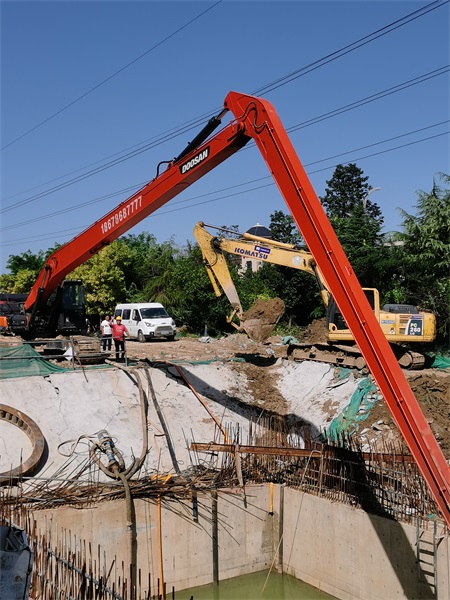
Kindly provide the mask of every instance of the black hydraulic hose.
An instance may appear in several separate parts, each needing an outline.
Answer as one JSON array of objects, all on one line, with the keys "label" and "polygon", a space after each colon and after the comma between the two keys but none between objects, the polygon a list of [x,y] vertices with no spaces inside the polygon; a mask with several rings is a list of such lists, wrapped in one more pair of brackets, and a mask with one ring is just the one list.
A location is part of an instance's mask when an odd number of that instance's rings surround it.
[{"label": "black hydraulic hose", "polygon": [[135,377],[137,385],[139,390],[141,411],[142,438],[143,438],[141,454],[139,459],[135,459],[134,464],[122,473],[129,479],[140,469],[144,461],[148,451],[148,438],[147,415],[147,403],[146,396],[144,392],[140,376],[136,369],[125,369],[124,370],[132,373]]},{"label": "black hydraulic hose", "polygon": [[[138,459],[135,458],[132,464],[126,469],[121,453],[114,447],[112,451],[118,457],[119,473],[129,479],[141,468],[147,454],[148,448],[147,410],[147,402],[140,377],[136,369],[128,369],[119,365],[114,365],[128,373],[132,373],[135,377],[136,383],[139,390],[141,410],[142,435],[143,439],[141,454]],[[96,455],[96,451],[102,447],[95,443],[91,448],[90,455],[92,459],[107,476],[114,479],[118,479],[116,472],[109,468],[103,465]]]},{"label": "black hydraulic hose", "polygon": [[206,140],[209,135],[221,124],[222,112],[219,116],[215,116],[211,118],[201,131],[196,135],[192,141],[188,143],[184,150],[175,158],[173,162],[176,163],[193,150],[199,146],[202,142]]}]

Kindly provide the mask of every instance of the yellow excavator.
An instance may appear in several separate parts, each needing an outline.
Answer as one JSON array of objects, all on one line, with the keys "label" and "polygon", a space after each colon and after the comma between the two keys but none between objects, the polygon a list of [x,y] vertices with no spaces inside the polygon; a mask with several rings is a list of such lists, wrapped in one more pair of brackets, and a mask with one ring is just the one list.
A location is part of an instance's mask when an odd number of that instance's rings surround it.
[{"label": "yellow excavator", "polygon": [[[365,361],[354,342],[354,338],[332,296],[324,277],[309,251],[268,238],[233,231],[198,222],[194,229],[194,235],[202,252],[204,263],[215,293],[219,297],[224,292],[232,307],[232,312],[226,320],[239,331],[244,332],[253,340],[261,342],[268,338],[284,312],[284,304],[280,298],[258,303],[244,312],[226,260],[225,254],[237,255],[245,262],[270,263],[304,271],[314,276],[318,284],[321,297],[326,309],[327,343],[289,344],[289,355],[296,360],[314,360],[363,369]],[[363,288],[384,334],[389,342],[400,365],[406,369],[422,369],[425,365],[425,355],[416,349],[421,345],[434,341],[436,334],[436,321],[433,312],[421,311],[415,306],[403,304],[386,304],[381,309],[378,289]],[[213,229],[218,233],[214,235],[205,228]],[[417,346],[413,351],[411,345]]]}]

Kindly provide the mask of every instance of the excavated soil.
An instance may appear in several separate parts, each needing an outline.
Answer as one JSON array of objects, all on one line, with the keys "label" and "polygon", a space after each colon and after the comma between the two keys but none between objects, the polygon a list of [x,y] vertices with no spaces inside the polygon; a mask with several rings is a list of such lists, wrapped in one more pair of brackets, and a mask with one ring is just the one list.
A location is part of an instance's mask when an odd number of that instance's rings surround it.
[{"label": "excavated soil", "polygon": [[285,311],[285,303],[279,298],[267,300],[259,300],[247,311],[243,315],[241,319],[241,324],[251,339],[257,342],[264,342],[271,334],[275,326]]},{"label": "excavated soil", "polygon": [[304,331],[299,340],[302,343],[327,343],[328,339],[326,329],[326,318],[314,320]]},{"label": "excavated soil", "polygon": [[[267,413],[284,416],[287,412],[287,402],[278,389],[278,372],[274,365],[280,359],[287,359],[287,347],[283,345],[281,336],[272,336],[262,343],[250,339],[244,334],[237,333],[218,339],[208,337],[198,338],[181,337],[173,341],[158,341],[143,343],[127,341],[127,354],[132,359],[148,359],[154,361],[216,363],[222,361],[235,371],[244,375],[255,406],[259,407]],[[450,370],[427,369],[420,371],[403,371],[434,434],[441,447],[446,458],[450,459]],[[362,433],[366,441],[379,440],[382,431],[382,444],[402,445],[402,438],[383,398],[372,407]],[[300,342],[317,340],[320,335],[324,336],[324,324],[320,320],[313,323],[306,331]],[[362,377],[363,373],[354,370],[353,377]],[[65,365],[58,361],[59,366]]]},{"label": "excavated soil", "polygon": [[[172,361],[207,361],[220,360],[227,361],[233,369],[246,375],[255,404],[268,411],[282,415],[286,414],[287,405],[277,386],[277,374],[269,368],[280,358],[286,358],[287,349],[280,336],[272,336],[262,344],[249,339],[245,334],[234,334],[220,339],[204,338],[181,338],[171,342],[160,341],[141,344],[129,341],[127,345],[128,354],[133,357]],[[403,371],[440,446],[446,458],[450,459],[450,370],[427,369],[420,371]],[[364,435],[370,442],[371,436],[383,431],[383,443],[399,447],[402,443],[402,438],[386,404],[381,399],[372,409],[366,422]],[[323,332],[323,322],[317,321],[309,327],[302,341],[308,338],[317,340],[317,334]],[[354,376],[359,376],[358,370]]]}]

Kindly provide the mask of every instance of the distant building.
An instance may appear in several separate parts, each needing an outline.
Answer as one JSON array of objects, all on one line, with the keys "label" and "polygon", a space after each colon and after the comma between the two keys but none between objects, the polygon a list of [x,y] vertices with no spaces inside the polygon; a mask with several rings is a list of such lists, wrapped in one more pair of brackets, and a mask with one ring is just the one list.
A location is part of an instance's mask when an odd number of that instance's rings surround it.
[{"label": "distant building", "polygon": [[[240,270],[241,274],[247,271],[255,272],[263,266],[263,261],[256,259],[250,259],[247,257],[242,257]],[[272,237],[271,231],[266,227],[258,223],[256,225],[251,227],[246,233],[255,236],[268,239],[271,239]]]},{"label": "distant building", "polygon": [[404,241],[400,239],[399,240],[400,236],[399,232],[395,231],[389,231],[391,232],[384,233],[383,236],[383,240],[382,245],[387,247],[391,246],[395,246],[400,247],[405,245]]}]

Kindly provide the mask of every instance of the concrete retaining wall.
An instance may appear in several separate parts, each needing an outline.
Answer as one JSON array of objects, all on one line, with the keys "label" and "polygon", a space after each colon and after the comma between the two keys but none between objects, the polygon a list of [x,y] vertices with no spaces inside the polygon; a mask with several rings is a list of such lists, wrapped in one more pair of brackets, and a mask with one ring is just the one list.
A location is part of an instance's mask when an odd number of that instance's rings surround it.
[{"label": "concrete retaining wall", "polygon": [[[269,486],[263,485],[250,487],[245,501],[240,489],[217,493],[217,564],[213,562],[213,545],[212,498],[210,494],[198,496],[198,523],[193,519],[193,502],[188,499],[177,502],[161,502],[161,530],[164,579],[169,589],[173,586],[178,590],[206,584],[212,582],[216,568],[219,581],[245,574],[269,569],[272,560],[274,516],[269,515]],[[129,564],[126,528],[127,521],[125,500],[101,503],[91,509],[79,509],[67,507],[34,512],[34,516],[40,533],[52,531],[52,539],[71,537],[71,545],[75,545],[74,537],[92,543],[94,556],[97,556],[97,546],[101,546],[101,556],[106,558],[106,571],[112,565]],[[160,560],[158,510],[154,500],[150,501],[139,499],[134,501],[136,520],[137,554],[137,567],[144,574],[149,573],[155,585],[160,575]]]},{"label": "concrete retaining wall", "polygon": [[[417,564],[416,528],[386,519],[369,515],[363,511],[286,488],[266,484],[246,488],[245,498],[241,490],[218,491],[216,512],[211,494],[198,495],[198,523],[194,518],[192,499],[175,502],[161,501],[161,523],[155,501],[135,500],[137,548],[137,565],[144,575],[149,572],[155,584],[161,573],[159,535],[161,530],[164,579],[169,589],[173,586],[178,590],[210,583],[216,576],[220,580],[272,568],[284,571],[343,600],[450,599],[450,543],[448,535],[440,540],[436,555],[438,596],[434,590],[434,570],[433,556],[429,555],[431,532],[422,532],[421,559]],[[62,508],[35,512],[34,516],[41,531],[52,531],[52,539],[65,532],[92,543],[94,555],[98,544],[106,559],[106,569],[116,560],[115,564],[128,563],[125,501],[104,502],[91,509]],[[217,512],[216,526],[212,517]],[[426,559],[433,567],[425,566]]]},{"label": "concrete retaining wall", "polygon": [[[419,558],[417,562],[417,531],[415,527],[372,515],[343,504],[335,503],[290,489],[284,489],[284,512],[283,541],[284,571],[343,600],[419,599],[450,598],[449,564],[450,548],[448,535],[438,541],[435,566],[433,551],[433,525],[430,531],[420,531]],[[438,595],[434,591],[437,583]],[[442,533],[442,527],[436,533]],[[437,572],[437,582],[434,577]]]}]

